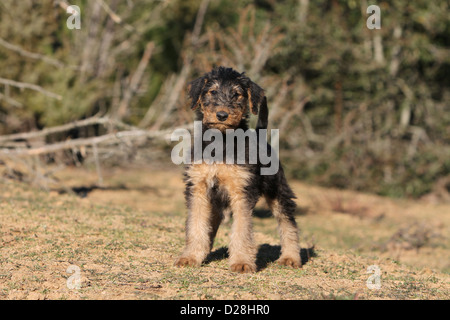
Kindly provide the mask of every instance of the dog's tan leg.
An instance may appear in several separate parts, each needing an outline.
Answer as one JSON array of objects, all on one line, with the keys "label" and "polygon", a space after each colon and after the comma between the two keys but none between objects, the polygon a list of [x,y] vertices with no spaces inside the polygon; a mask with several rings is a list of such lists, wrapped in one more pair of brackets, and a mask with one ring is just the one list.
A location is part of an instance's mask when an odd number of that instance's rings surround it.
[{"label": "dog's tan leg", "polygon": [[256,248],[253,239],[252,224],[251,217],[252,219],[251,210],[247,209],[244,204],[236,203],[233,207],[233,224],[231,230],[231,237],[229,249],[231,270],[237,272],[245,273],[246,272],[252,272],[256,271]]},{"label": "dog's tan leg", "polygon": [[229,250],[229,254],[231,269],[232,271],[244,273],[256,271],[256,249],[253,238],[252,225],[252,212],[251,208],[248,208],[248,204],[243,200],[237,200],[232,204],[233,220]]},{"label": "dog's tan leg", "polygon": [[205,181],[199,181],[192,186],[188,216],[186,223],[186,246],[180,257],[176,260],[175,265],[178,266],[200,266],[203,261],[209,252],[211,247],[211,240],[213,231],[211,226],[212,210],[210,201],[208,197],[207,184]]},{"label": "dog's tan leg", "polygon": [[231,210],[233,213],[233,219],[229,249],[229,255],[231,270],[237,272],[243,273],[256,271],[256,247],[253,240],[252,223],[252,207],[248,200],[244,190],[249,178],[249,172],[244,168],[237,166],[227,166],[224,174],[220,176],[220,180],[226,189],[229,197]]},{"label": "dog's tan leg", "polygon": [[281,257],[277,260],[279,264],[290,266],[296,268],[301,267],[300,249],[299,245],[298,236],[298,229],[293,215],[286,212],[278,199],[266,199],[268,204],[273,214],[277,220],[279,232],[281,240]]}]

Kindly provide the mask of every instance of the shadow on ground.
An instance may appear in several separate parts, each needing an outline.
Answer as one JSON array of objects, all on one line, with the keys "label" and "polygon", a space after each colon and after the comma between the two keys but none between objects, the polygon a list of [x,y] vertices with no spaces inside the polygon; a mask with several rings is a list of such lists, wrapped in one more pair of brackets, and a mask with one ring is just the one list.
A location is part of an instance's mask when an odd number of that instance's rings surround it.
[{"label": "shadow on ground", "polygon": [[[281,252],[281,246],[276,245],[263,244],[259,246],[256,259],[257,271],[261,271],[265,269],[269,263],[275,262],[280,256]],[[204,264],[208,264],[214,261],[218,261],[223,260],[228,258],[228,247],[222,247],[213,251],[208,255]],[[311,258],[316,256],[316,254],[313,247],[309,248],[302,248],[300,251],[301,261],[304,266]]]},{"label": "shadow on ground", "polygon": [[120,184],[116,186],[101,186],[94,184],[89,186],[85,186],[73,187],[65,189],[61,189],[55,190],[60,194],[73,193],[81,198],[86,198],[91,192],[96,190],[111,191],[120,191],[135,190],[145,192],[152,192],[158,194],[158,189],[153,187],[144,186],[140,187],[131,187],[133,188],[128,187],[124,184]]},{"label": "shadow on ground", "polygon": [[[272,213],[270,210],[263,208],[258,207],[253,210],[253,216],[257,217],[262,219],[269,218],[273,217]],[[307,214],[310,212],[310,208],[306,206],[297,206],[295,211],[294,214],[295,215],[302,216]]]}]

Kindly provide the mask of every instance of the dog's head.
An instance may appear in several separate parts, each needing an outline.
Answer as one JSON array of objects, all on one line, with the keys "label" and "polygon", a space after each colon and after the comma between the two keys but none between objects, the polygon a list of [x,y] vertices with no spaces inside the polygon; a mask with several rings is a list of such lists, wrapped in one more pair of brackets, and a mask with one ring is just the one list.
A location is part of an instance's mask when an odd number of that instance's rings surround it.
[{"label": "dog's head", "polygon": [[241,127],[242,123],[246,123],[249,109],[256,116],[264,100],[264,90],[242,73],[237,72],[231,68],[219,67],[206,74],[190,83],[189,95],[192,100],[191,109],[200,111],[203,125],[207,128],[216,128],[223,132],[227,129],[235,129]]}]

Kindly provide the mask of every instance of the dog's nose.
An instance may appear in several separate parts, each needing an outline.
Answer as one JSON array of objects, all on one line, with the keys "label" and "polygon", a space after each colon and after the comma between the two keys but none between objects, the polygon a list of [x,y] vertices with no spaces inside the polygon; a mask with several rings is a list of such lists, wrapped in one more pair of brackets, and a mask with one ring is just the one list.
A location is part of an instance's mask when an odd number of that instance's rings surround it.
[{"label": "dog's nose", "polygon": [[224,121],[228,118],[228,113],[224,111],[220,111],[216,113],[216,116],[218,120],[223,122]]}]

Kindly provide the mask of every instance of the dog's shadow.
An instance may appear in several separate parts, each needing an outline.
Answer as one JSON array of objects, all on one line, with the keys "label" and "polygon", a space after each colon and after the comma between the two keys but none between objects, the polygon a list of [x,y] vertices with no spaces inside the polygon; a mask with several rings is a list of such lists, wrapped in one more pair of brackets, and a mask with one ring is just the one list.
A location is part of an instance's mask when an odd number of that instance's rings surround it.
[{"label": "dog's shadow", "polygon": [[[268,264],[276,261],[280,257],[281,251],[281,246],[276,245],[263,244],[259,246],[256,258],[257,271],[260,271],[266,268]],[[228,258],[228,247],[221,247],[211,252],[207,257],[204,264],[208,264],[214,261],[219,261]],[[302,265],[305,265],[311,258],[316,256],[314,246],[310,248],[303,248],[300,250],[300,254]]]}]

